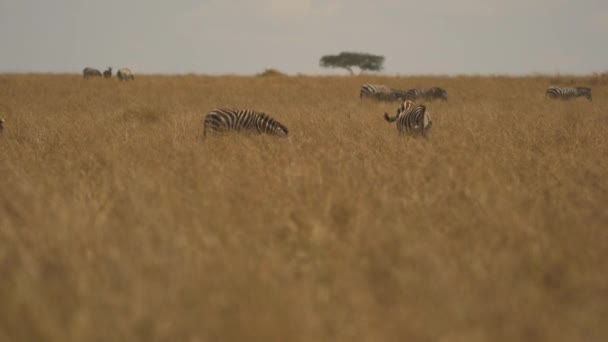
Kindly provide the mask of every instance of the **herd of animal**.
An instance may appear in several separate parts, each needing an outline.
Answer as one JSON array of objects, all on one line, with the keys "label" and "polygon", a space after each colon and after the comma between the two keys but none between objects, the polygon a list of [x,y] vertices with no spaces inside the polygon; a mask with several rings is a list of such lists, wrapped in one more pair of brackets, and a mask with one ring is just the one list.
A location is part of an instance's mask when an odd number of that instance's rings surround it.
[{"label": "herd of animal", "polygon": [[[432,120],[425,105],[414,103],[418,100],[430,101],[435,100],[448,101],[447,91],[441,87],[423,88],[415,88],[407,90],[394,89],[384,85],[362,84],[360,91],[360,99],[367,98],[383,101],[400,101],[401,105],[397,109],[396,116],[391,116],[385,112],[384,117],[388,123],[396,122],[397,130],[400,135],[420,135],[425,136],[432,126]],[[266,134],[281,137],[288,137],[288,130],[286,126],[264,113],[249,109],[241,110],[220,108],[208,112],[203,120],[203,137],[211,133],[220,133],[237,132],[259,134]],[[545,98],[566,100],[579,97],[583,97],[592,102],[592,89],[587,87],[561,87],[550,86],[545,93]],[[103,77],[108,78],[112,77],[112,71],[110,67],[102,73],[98,70],[88,67],[83,70],[83,77],[86,79],[90,77]],[[121,80],[133,80],[134,76],[128,68],[124,68],[117,71],[117,77]],[[0,117],[0,136],[4,129],[5,120]]]},{"label": "herd of animal", "polygon": [[[103,73],[99,70],[91,67],[87,67],[83,69],[83,78],[86,79],[100,77],[106,78],[107,79],[112,77],[112,68],[108,67]],[[134,76],[129,68],[121,68],[116,72],[116,76],[120,81],[134,80]]]},{"label": "herd of animal", "polygon": [[[396,122],[397,130],[400,135],[420,135],[425,136],[432,126],[432,120],[425,105],[414,103],[418,100],[430,101],[435,100],[448,101],[448,94],[446,90],[440,87],[424,88],[416,88],[405,90],[391,88],[385,85],[371,84],[362,84],[360,91],[360,99],[368,98],[380,101],[400,101],[401,105],[397,109],[396,116],[391,116],[385,112],[384,117],[388,123]],[[203,120],[203,136],[207,136],[211,132],[225,133],[230,131],[272,135],[286,138],[288,134],[288,128],[266,114],[250,110],[216,109],[208,113]],[[578,97],[584,97],[592,102],[592,95],[591,88],[585,87],[569,87],[563,88],[552,86],[545,91],[546,98],[567,100]]]}]

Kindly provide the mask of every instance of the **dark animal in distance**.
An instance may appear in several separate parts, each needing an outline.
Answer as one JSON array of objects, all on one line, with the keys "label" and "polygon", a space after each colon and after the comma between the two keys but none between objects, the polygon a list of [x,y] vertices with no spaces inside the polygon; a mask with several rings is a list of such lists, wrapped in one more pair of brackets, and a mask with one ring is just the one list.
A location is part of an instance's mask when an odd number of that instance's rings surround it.
[{"label": "dark animal in distance", "polygon": [[585,87],[568,87],[562,88],[554,86],[550,86],[546,91],[545,96],[552,99],[558,99],[567,100],[572,98],[583,97],[587,98],[590,101],[592,101],[592,92],[591,88]]},{"label": "dark animal in distance", "polygon": [[119,80],[123,81],[130,80],[134,80],[134,76],[130,69],[126,68],[122,68],[117,71],[117,76]]},{"label": "dark animal in distance", "polygon": [[83,76],[86,80],[87,79],[91,77],[101,77],[102,75],[102,73],[98,70],[93,68],[87,67],[83,69]]},{"label": "dark animal in distance", "polygon": [[2,135],[4,127],[4,122],[6,121],[2,118],[0,118],[0,136]]},{"label": "dark animal in distance", "polygon": [[247,110],[219,109],[211,110],[205,117],[203,121],[203,136],[207,136],[209,132],[227,133],[231,131],[256,134],[266,134],[281,137],[288,137],[288,128],[266,114],[248,109]]},{"label": "dark animal in distance", "polygon": [[103,77],[106,78],[111,78],[112,76],[112,69],[111,67],[107,67],[109,68],[103,72]]},{"label": "dark animal in distance", "polygon": [[402,99],[405,100],[412,100],[412,101],[420,99],[429,100],[440,99],[445,101],[449,100],[448,99],[447,91],[445,89],[438,87],[434,87],[430,88],[414,88],[409,90],[403,94]]},{"label": "dark animal in distance", "polygon": [[364,98],[369,98],[381,101],[396,101],[400,100],[400,95],[402,91],[395,89],[389,87],[385,85],[367,84],[362,84],[360,91],[360,99]]},{"label": "dark animal in distance", "polygon": [[426,113],[426,107],[423,105],[417,105],[413,102],[409,100],[405,100],[398,109],[395,117],[390,117],[386,111],[384,117],[387,122],[397,122],[397,129],[400,135],[407,134],[419,134],[426,135],[426,132],[432,127],[432,121],[429,113]]}]

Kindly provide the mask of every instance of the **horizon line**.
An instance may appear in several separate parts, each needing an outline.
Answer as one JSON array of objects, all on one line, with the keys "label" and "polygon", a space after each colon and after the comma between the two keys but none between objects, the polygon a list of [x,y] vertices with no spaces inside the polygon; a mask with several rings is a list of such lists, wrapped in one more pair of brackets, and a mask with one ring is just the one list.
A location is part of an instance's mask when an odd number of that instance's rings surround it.
[{"label": "horizon line", "polygon": [[[287,73],[276,69],[269,68],[257,73],[214,73],[192,72],[178,72],[174,73],[168,72],[153,72],[149,73],[143,72],[133,72],[140,76],[159,76],[163,77],[182,76],[226,77],[264,77],[263,72],[270,70],[276,71],[280,74],[267,76],[266,77],[333,77],[343,77],[347,78],[354,77],[567,77],[584,77],[608,75],[608,71],[598,71],[587,73],[549,72],[511,73],[389,73],[363,73],[351,75],[352,74],[330,73],[305,73],[301,72],[291,73]],[[47,75],[82,76],[82,72],[44,71],[0,71],[0,75]]]}]

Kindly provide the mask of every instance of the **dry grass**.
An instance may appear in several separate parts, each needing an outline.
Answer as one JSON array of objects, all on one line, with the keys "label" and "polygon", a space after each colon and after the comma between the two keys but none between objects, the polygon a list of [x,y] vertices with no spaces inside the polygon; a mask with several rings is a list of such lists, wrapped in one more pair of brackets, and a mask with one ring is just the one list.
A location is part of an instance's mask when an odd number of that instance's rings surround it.
[{"label": "dry grass", "polygon": [[[0,116],[7,118],[0,142],[0,341],[604,341],[608,340],[608,85],[594,86],[594,103],[581,99],[569,102],[544,100],[544,90],[553,78],[458,77],[454,78],[296,77],[139,77],[133,83],[114,80],[83,80],[78,76],[0,75]],[[365,82],[386,84],[393,87],[440,86],[449,90],[450,102],[428,104],[434,121],[429,139],[400,138],[381,115],[398,105],[358,100],[359,85]],[[258,109],[269,113],[290,128],[290,138],[226,136],[200,141],[203,114],[217,106]]]}]

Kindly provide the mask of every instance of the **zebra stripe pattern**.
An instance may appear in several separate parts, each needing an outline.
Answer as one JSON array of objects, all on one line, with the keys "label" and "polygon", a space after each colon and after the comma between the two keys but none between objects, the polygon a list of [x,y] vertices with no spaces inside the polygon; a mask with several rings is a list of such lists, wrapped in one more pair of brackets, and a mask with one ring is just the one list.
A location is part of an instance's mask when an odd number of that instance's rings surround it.
[{"label": "zebra stripe pattern", "polygon": [[445,101],[449,100],[448,99],[447,91],[445,89],[438,87],[434,87],[430,88],[415,88],[408,90],[405,94],[404,100],[415,100],[420,99],[429,100],[440,99]]},{"label": "zebra stripe pattern", "polygon": [[117,76],[121,81],[134,80],[134,76],[130,69],[126,68],[122,68],[117,71]]},{"label": "zebra stripe pattern", "polygon": [[86,80],[87,79],[90,77],[101,77],[102,75],[100,71],[96,69],[88,67],[87,67],[83,69],[83,76]]},{"label": "zebra stripe pattern", "polygon": [[256,134],[265,134],[283,137],[288,137],[288,129],[283,125],[266,114],[252,110],[215,109],[208,113],[204,119],[204,123],[203,136],[206,136],[208,132],[218,132],[223,133],[232,131]]},{"label": "zebra stripe pattern", "polygon": [[567,100],[572,98],[583,97],[587,98],[590,101],[592,101],[592,92],[591,88],[585,87],[573,87],[563,88],[552,86],[546,90],[546,97],[554,99],[558,99]]},{"label": "zebra stripe pattern", "polygon": [[390,117],[388,113],[385,113],[384,117],[387,122],[397,122],[397,129],[400,134],[421,134],[425,135],[432,125],[432,121],[429,113],[426,113],[426,107],[423,105],[417,105],[413,102],[409,100],[405,100],[397,110],[397,113],[395,117]]},{"label": "zebra stripe pattern", "polygon": [[400,100],[399,95],[399,91],[384,85],[362,84],[360,91],[360,99],[366,97],[382,101],[395,101]]},{"label": "zebra stripe pattern", "polygon": [[103,72],[103,77],[106,78],[111,78],[112,74],[112,69],[111,67],[107,67],[109,68]]}]

